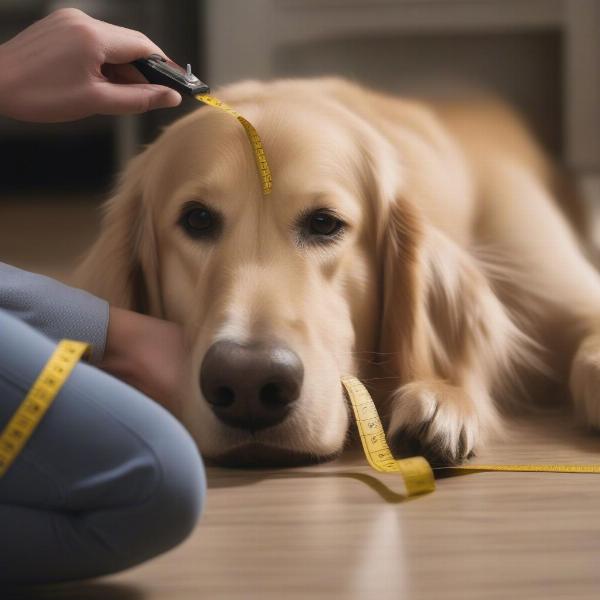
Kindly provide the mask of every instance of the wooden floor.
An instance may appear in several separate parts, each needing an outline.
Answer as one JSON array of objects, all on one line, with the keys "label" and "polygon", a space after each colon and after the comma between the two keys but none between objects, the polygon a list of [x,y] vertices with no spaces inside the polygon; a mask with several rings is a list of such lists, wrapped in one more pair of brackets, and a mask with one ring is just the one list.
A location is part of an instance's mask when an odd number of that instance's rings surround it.
[{"label": "wooden floor", "polygon": [[[204,518],[188,541],[172,552],[122,574],[92,582],[18,593],[0,593],[0,599],[62,598],[76,600],[326,599],[439,599],[449,600],[560,599],[571,600],[600,598],[600,475],[501,473],[483,473],[438,479],[436,493],[408,500],[401,495],[402,487],[396,476],[383,476],[369,470],[357,449],[350,449],[339,461],[315,467],[273,471],[243,471],[209,468],[209,489]],[[510,439],[494,443],[473,463],[600,463],[600,437],[576,430],[567,414],[558,413],[522,418],[511,426]],[[54,227],[48,231],[45,205],[33,202],[9,218],[6,204],[0,204],[0,259],[61,274],[65,269],[49,255],[47,244],[71,234]],[[93,212],[81,209],[73,210],[62,204],[80,238],[95,230]],[[39,232],[36,252],[26,241],[31,232]]]}]

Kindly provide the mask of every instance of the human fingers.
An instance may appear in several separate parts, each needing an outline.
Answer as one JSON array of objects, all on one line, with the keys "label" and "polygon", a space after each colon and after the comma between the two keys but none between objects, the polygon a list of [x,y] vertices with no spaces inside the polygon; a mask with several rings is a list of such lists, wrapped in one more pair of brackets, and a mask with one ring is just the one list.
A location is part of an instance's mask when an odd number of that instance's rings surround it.
[{"label": "human fingers", "polygon": [[174,107],[180,104],[182,99],[178,92],[164,86],[149,84],[116,84],[108,82],[96,84],[95,96],[96,112],[102,114],[120,115],[141,113],[160,108]]}]

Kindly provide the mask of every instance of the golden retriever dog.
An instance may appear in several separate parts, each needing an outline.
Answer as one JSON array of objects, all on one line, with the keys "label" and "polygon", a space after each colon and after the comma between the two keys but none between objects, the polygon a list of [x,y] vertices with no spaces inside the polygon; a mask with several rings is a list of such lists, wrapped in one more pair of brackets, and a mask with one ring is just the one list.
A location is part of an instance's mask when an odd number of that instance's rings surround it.
[{"label": "golden retriever dog", "polygon": [[241,83],[218,90],[217,96],[240,111],[259,131],[273,176],[272,195],[263,196],[253,151],[239,122],[218,110],[202,106],[174,124],[130,163],[114,196],[108,203],[101,234],[78,270],[79,285],[115,304],[183,324],[196,369],[182,419],[205,456],[227,465],[290,465],[333,458],[343,449],[352,422],[339,379],[344,373],[362,377],[375,396],[393,450],[398,456],[422,454],[436,464],[458,463],[478,450],[491,432],[502,430],[504,408],[549,380],[569,390],[576,413],[589,426],[600,426],[600,278],[580,249],[577,236],[559,207],[561,193],[556,173],[518,119],[499,103],[438,106],[387,96],[335,78]]}]

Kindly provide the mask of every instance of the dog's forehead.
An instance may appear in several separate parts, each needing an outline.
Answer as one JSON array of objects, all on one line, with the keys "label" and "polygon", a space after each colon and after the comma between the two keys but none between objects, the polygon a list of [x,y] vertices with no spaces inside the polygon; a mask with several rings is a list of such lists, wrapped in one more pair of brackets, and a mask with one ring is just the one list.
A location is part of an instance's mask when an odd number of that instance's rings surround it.
[{"label": "dog's forehead", "polygon": [[158,168],[163,174],[168,173],[171,179],[182,181],[197,176],[204,176],[208,180],[214,171],[228,173],[228,181],[240,173],[240,167],[246,166],[248,156],[252,158],[251,150],[245,147],[248,143],[241,125],[234,119],[209,107],[205,107],[195,111],[186,117],[178,121],[166,130],[152,148]]},{"label": "dog's forehead", "polygon": [[[341,180],[346,181],[355,174],[363,157],[360,148],[360,136],[346,119],[326,104],[304,102],[299,99],[274,98],[267,101],[239,103],[235,108],[255,126],[261,138],[274,179],[274,185],[289,182],[295,187],[302,187],[313,179]],[[248,169],[256,170],[254,153],[243,128],[235,118],[209,107],[203,107],[176,123],[159,141],[161,158],[170,173],[177,172],[191,176],[199,174],[211,178],[223,178],[232,183],[237,178],[247,178]]]}]

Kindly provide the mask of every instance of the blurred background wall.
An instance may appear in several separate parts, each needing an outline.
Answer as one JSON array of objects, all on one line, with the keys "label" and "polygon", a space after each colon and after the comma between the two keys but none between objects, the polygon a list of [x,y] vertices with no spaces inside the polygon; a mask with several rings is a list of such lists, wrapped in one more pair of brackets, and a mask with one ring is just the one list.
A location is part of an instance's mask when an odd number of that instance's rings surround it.
[{"label": "blurred background wall", "polygon": [[213,85],[252,76],[261,78],[318,74],[342,74],[364,83],[394,92],[429,96],[468,93],[473,90],[489,91],[506,99],[519,108],[550,152],[573,171],[583,192],[600,203],[600,0],[214,0],[206,3],[204,15],[206,42],[206,77]]},{"label": "blurred background wall", "polygon": [[[573,170],[583,191],[600,204],[600,0],[69,0],[0,0],[0,43],[34,21],[60,6],[75,6],[100,19],[144,31],[180,64],[192,63],[195,73],[214,87],[239,79],[339,74],[382,89],[408,94],[459,94],[467,90],[487,90],[506,98],[520,109],[551,153]],[[197,107],[191,100],[178,109],[125,118],[96,117],[72,124],[28,125],[0,118],[0,222],[7,202],[20,195],[34,195],[48,202],[71,195],[95,198],[106,194],[117,171],[142,144],[151,141],[168,122]]]},{"label": "blurred background wall", "polygon": [[[115,171],[129,156],[139,144],[150,140],[167,121],[180,115],[182,111],[178,109],[171,114],[161,111],[134,118],[95,117],[74,123],[45,125],[17,123],[0,117],[0,154],[2,161],[0,184],[0,203],[3,194],[62,193],[80,192],[92,194],[106,190],[113,179]],[[199,3],[194,0],[179,0],[172,2],[160,0],[0,0],[0,43],[5,41],[36,20],[61,7],[68,6],[76,7],[99,19],[143,31],[179,61],[192,60],[200,54]]]}]

